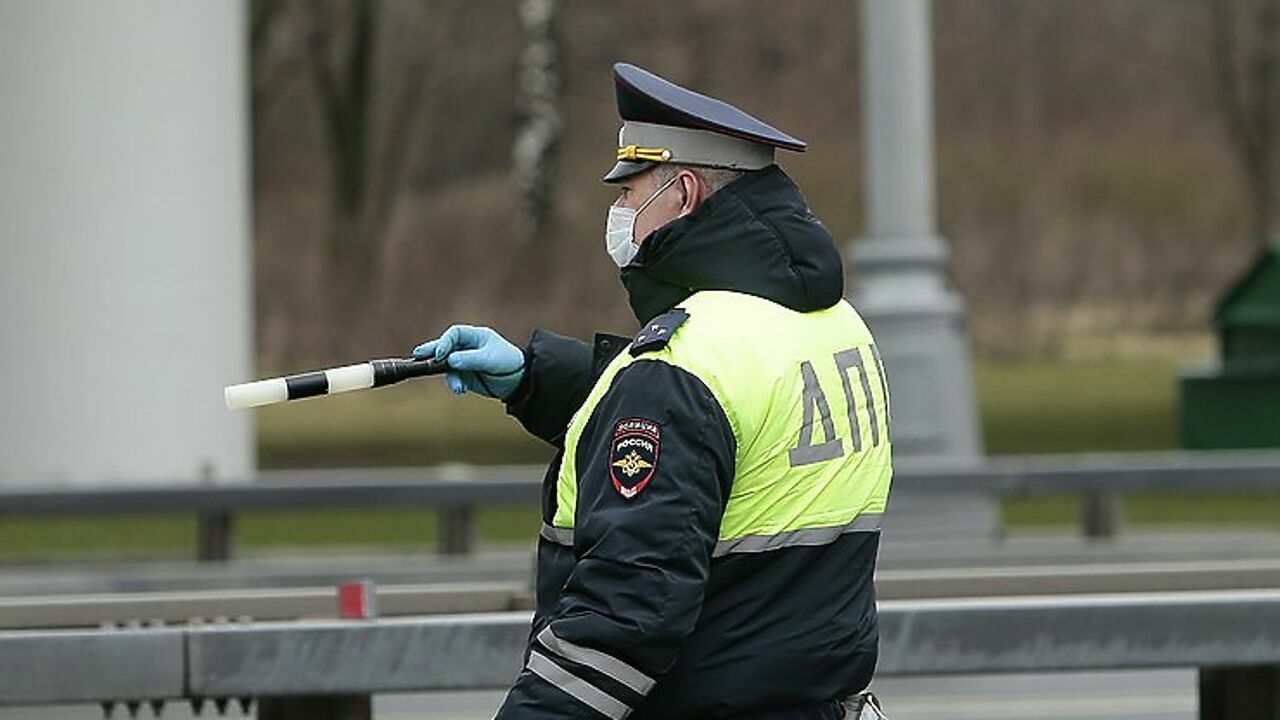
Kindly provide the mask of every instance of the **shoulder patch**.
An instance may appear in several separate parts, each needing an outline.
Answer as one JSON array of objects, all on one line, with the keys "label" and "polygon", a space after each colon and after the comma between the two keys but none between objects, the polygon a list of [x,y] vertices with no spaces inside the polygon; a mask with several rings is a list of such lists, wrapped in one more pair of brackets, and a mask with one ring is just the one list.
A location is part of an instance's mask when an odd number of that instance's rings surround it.
[{"label": "shoulder patch", "polygon": [[665,347],[674,333],[689,317],[689,313],[680,308],[676,308],[654,318],[636,333],[631,344],[630,353],[633,357]]},{"label": "shoulder patch", "polygon": [[609,458],[609,473],[613,486],[625,499],[630,500],[643,491],[657,472],[660,447],[660,425],[646,418],[626,418],[616,422],[613,429]]}]

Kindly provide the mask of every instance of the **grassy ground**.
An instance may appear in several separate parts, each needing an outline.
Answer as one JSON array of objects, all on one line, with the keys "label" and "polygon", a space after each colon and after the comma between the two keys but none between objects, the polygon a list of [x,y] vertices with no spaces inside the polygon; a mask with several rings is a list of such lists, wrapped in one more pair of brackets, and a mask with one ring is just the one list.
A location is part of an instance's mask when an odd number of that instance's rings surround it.
[{"label": "grassy ground", "polygon": [[[439,382],[417,382],[371,391],[270,407],[257,411],[260,462],[266,468],[301,467],[426,465],[449,461],[487,464],[544,462],[552,455],[546,445],[528,436],[497,402],[472,396],[453,398]],[[978,366],[977,386],[987,451],[992,454],[1169,449],[1175,446],[1176,400],[1176,364],[1170,360],[1061,362],[986,363]]]},{"label": "grassy ground", "polygon": [[[383,389],[258,410],[260,460],[265,467],[408,465],[456,461],[491,464],[547,461],[551,453],[545,445],[528,437],[496,402],[472,397],[454,398],[437,382],[419,382]],[[977,385],[987,450],[991,454],[1171,449],[1176,443],[1177,363],[1163,360],[1097,360],[1066,363],[989,363],[978,366]],[[0,519],[0,558],[9,561],[69,557],[191,556],[194,552],[194,519],[183,517]],[[246,552],[277,550],[290,547],[341,546],[428,551],[435,546],[436,518],[431,511],[384,510],[252,513],[240,516],[237,538]],[[1280,527],[1280,494],[1171,496],[1147,493],[1126,498],[1127,519],[1134,524],[1229,522]],[[1013,531],[1075,525],[1080,510],[1075,498],[1008,499],[1003,506],[1006,523]],[[489,508],[479,512],[479,534],[486,543],[526,543],[534,537],[539,522],[533,508]]]},{"label": "grassy ground", "polygon": [[[77,558],[84,559],[136,559],[160,557],[195,557],[196,522],[188,516],[157,516],[110,518],[74,517],[0,520],[0,560],[16,562]],[[437,543],[437,517],[431,510],[349,510],[245,513],[236,517],[237,553],[273,552],[296,548],[375,548],[388,551],[433,551]],[[503,507],[482,509],[477,512],[477,532],[485,545],[511,545],[532,543],[540,523],[534,508]]]},{"label": "grassy ground", "polygon": [[[1189,526],[1231,525],[1244,528],[1280,530],[1280,492],[1171,494],[1145,492],[1124,496],[1125,521],[1130,527]],[[1013,532],[1036,532],[1054,529],[1074,532],[1079,526],[1081,503],[1078,497],[1062,496],[1013,499],[1006,499],[1002,505],[1004,525]]]},{"label": "grassy ground", "polygon": [[1167,450],[1176,447],[1177,403],[1177,363],[1168,360],[1096,360],[1065,363],[980,363],[976,378],[987,453],[994,454]]},{"label": "grassy ground", "polygon": [[257,411],[259,460],[264,468],[283,468],[431,465],[449,461],[483,464],[535,463],[548,461],[553,453],[546,444],[528,435],[514,420],[506,415],[501,403],[471,395],[454,398],[440,381],[431,380],[406,383],[390,387],[268,407]]},{"label": "grassy ground", "polygon": [[[1177,447],[1178,362],[1171,360],[1096,360],[1065,363],[988,363],[979,365],[976,378],[988,454],[1052,453],[1168,450]],[[1125,520],[1134,526],[1180,524],[1230,524],[1254,527],[1280,528],[1280,493],[1161,494],[1146,492],[1125,497]],[[1007,498],[1003,503],[1003,522],[1012,530],[1075,529],[1081,512],[1079,497]]]}]

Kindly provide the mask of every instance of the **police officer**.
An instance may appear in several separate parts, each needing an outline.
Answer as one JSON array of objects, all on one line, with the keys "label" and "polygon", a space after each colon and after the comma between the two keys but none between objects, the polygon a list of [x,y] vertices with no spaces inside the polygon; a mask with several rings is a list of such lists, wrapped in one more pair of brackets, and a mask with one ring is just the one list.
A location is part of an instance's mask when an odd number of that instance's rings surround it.
[{"label": "police officer", "polygon": [[598,334],[591,345],[539,330],[522,352],[490,329],[459,325],[414,350],[417,357],[448,357],[450,389],[500,398],[526,429],[560,450],[545,476],[536,586],[536,610],[525,664],[497,716],[503,719],[573,718],[826,720],[845,716],[842,701],[867,687],[874,671],[878,635],[872,578],[891,475],[887,382],[873,337],[843,296],[843,270],[836,246],[791,179],[773,162],[776,149],[803,151],[806,144],[723,102],[685,89],[637,67],[620,63],[613,68],[621,127],[616,166],[603,178],[621,191],[608,213],[606,241],[641,327],[632,339]]}]

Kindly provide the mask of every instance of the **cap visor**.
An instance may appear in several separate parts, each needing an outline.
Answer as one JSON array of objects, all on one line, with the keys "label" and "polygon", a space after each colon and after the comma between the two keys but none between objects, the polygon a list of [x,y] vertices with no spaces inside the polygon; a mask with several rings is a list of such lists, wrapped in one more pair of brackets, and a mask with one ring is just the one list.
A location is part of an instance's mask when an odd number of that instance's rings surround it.
[{"label": "cap visor", "polygon": [[650,161],[639,161],[619,160],[607,175],[603,177],[603,182],[608,183],[615,183],[649,169],[657,164]]}]

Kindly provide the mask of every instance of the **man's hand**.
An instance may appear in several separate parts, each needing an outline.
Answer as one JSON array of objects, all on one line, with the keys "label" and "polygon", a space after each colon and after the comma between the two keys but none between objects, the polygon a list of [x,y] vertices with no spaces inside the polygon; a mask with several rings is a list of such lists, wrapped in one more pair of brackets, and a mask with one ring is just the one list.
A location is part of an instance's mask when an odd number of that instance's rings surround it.
[{"label": "man's hand", "polygon": [[521,350],[490,328],[464,325],[453,325],[438,339],[423,343],[414,349],[413,356],[418,359],[447,357],[450,370],[445,376],[447,385],[456,396],[468,391],[498,399],[506,399],[518,386],[524,373],[524,356]]}]

